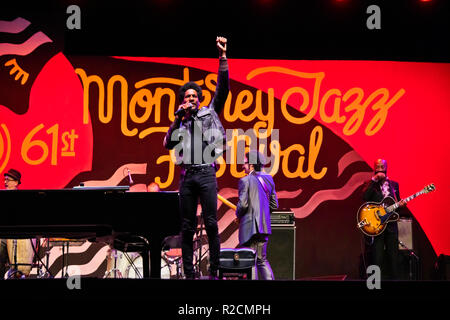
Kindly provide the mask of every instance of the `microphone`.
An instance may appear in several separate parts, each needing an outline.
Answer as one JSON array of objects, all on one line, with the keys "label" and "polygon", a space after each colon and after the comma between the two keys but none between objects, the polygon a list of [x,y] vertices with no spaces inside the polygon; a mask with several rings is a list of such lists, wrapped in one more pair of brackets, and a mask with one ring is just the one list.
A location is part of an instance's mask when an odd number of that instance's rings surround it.
[{"label": "microphone", "polygon": [[127,167],[127,169],[129,180],[129,184],[132,185],[134,183],[131,176],[130,171]]},{"label": "microphone", "polygon": [[[186,109],[182,108],[178,109],[175,113],[175,116],[184,116],[184,115],[186,111]],[[189,103],[189,108],[192,108],[193,106],[193,104],[191,103]]]},{"label": "microphone", "polygon": [[183,116],[185,113],[185,109],[181,108],[179,109],[175,112],[175,116]]}]

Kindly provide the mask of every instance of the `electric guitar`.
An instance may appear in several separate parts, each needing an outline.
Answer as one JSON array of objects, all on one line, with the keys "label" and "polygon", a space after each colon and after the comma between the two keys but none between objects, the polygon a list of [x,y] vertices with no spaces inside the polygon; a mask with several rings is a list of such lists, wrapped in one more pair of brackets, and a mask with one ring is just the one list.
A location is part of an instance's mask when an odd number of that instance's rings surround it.
[{"label": "electric guitar", "polygon": [[[369,236],[378,236],[385,230],[387,223],[399,220],[399,215],[395,211],[399,206],[399,202],[397,202],[391,197],[386,197],[380,202],[366,202],[360,207],[357,213],[357,227],[365,234]],[[434,184],[429,184],[420,191],[402,200],[406,203],[420,195],[431,192],[435,190]]]}]

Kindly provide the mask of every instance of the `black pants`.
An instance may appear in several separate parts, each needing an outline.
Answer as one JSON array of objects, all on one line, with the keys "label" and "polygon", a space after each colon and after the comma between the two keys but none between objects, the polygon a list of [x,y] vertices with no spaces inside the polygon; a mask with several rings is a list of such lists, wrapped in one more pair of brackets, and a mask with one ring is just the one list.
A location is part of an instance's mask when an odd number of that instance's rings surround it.
[{"label": "black pants", "polygon": [[399,252],[398,245],[398,229],[397,222],[392,222],[387,225],[386,230],[382,234],[377,236],[373,238],[373,241],[369,238],[371,263],[380,267],[381,271],[381,275],[382,279],[399,279],[399,266],[398,268],[399,261],[398,256]]},{"label": "black pants", "polygon": [[255,272],[253,276],[254,280],[262,279],[263,280],[274,280],[273,272],[269,262],[267,259],[267,248],[269,237],[269,235],[263,234],[255,234],[250,240],[243,245],[244,247],[248,247],[256,251],[256,265]]},{"label": "black pants", "polygon": [[191,278],[194,276],[193,263],[193,237],[197,230],[197,208],[199,199],[202,209],[202,213],[209,244],[210,273],[216,276],[219,264],[220,242],[217,223],[217,187],[216,172],[214,167],[209,166],[198,170],[188,171],[182,174],[180,181],[180,208],[182,216],[182,254],[184,271],[186,278]]}]

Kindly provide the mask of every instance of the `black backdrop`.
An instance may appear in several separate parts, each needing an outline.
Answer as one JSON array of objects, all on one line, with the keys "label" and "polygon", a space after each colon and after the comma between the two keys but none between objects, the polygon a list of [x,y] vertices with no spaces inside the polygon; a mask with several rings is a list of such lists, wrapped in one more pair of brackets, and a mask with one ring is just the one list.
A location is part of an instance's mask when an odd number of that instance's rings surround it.
[{"label": "black backdrop", "polygon": [[[214,46],[210,46],[208,41],[220,33],[230,39],[229,57],[234,58],[381,60],[448,62],[450,46],[447,40],[450,27],[449,2],[445,0],[433,0],[426,2],[418,0],[357,0],[325,0],[303,1],[275,0],[214,1],[198,0],[194,1],[168,0],[124,1],[119,4],[111,1],[81,1],[57,0],[33,2],[17,1],[2,1],[0,15],[7,15],[11,7],[20,8],[20,12],[27,12],[29,19],[33,16],[56,38],[55,30],[65,30],[65,34],[58,34],[64,46],[64,54],[146,56],[211,57],[216,54]],[[66,30],[67,6],[77,4],[81,10],[81,30]],[[381,30],[369,30],[366,26],[366,21],[369,16],[366,12],[368,5],[378,5],[381,10]]]}]

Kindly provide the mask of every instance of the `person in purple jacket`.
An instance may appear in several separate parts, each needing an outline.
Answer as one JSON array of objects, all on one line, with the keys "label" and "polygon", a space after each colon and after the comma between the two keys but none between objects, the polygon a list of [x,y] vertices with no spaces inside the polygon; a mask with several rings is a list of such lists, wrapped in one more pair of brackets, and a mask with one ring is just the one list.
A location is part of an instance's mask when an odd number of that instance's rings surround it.
[{"label": "person in purple jacket", "polygon": [[[272,176],[260,171],[265,164],[265,160],[263,155],[257,151],[251,151],[245,155],[244,162],[244,169],[247,175],[239,180],[239,185],[238,189],[239,197],[239,201],[236,210],[236,215],[239,222],[239,245],[242,247],[248,247],[254,249],[257,256],[256,263],[256,267],[254,279],[270,280],[274,280],[274,275],[267,257],[267,248],[269,237],[271,233],[271,223],[270,216],[271,210],[278,209],[278,201]],[[258,273],[261,275],[259,278]]]}]

